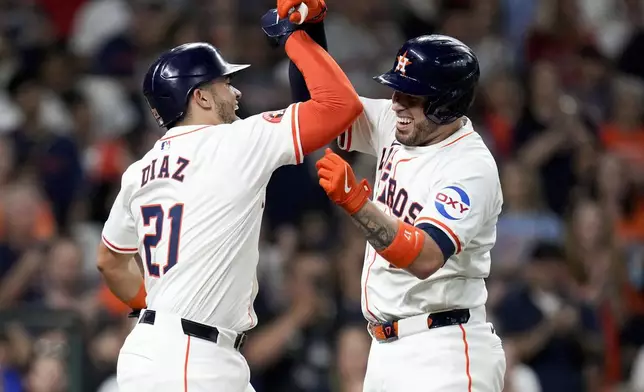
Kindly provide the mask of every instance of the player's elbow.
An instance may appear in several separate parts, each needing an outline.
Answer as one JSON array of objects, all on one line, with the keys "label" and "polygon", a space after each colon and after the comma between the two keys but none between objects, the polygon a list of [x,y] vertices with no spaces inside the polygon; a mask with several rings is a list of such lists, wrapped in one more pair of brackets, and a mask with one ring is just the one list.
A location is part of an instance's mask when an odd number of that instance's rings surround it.
[{"label": "player's elbow", "polygon": [[364,109],[359,97],[350,85],[339,90],[336,97],[323,101],[319,101],[321,117],[325,120],[321,122],[338,133],[345,130],[360,116]]},{"label": "player's elbow", "polygon": [[109,269],[111,263],[110,262],[109,252],[108,252],[106,247],[102,243],[98,245],[97,253],[96,266],[98,270],[102,273]]},{"label": "player's elbow", "polygon": [[[349,128],[363,112],[363,105],[355,91],[351,87],[350,91],[347,91],[342,101],[338,103],[335,116],[338,118],[338,122],[341,126],[336,127],[336,130],[342,132]],[[334,135],[335,137],[339,135]]]},{"label": "player's elbow", "polygon": [[100,243],[97,250],[97,258],[96,265],[98,270],[103,274],[109,273],[111,271],[120,267],[122,263],[121,262],[121,258],[108,248],[102,243]]},{"label": "player's elbow", "polygon": [[433,249],[432,244],[425,244],[422,251],[415,260],[411,263],[407,269],[408,271],[419,279],[423,280],[428,278],[438,271],[444,265],[444,257],[440,249]]},{"label": "player's elbow", "polygon": [[346,121],[350,124],[354,122],[363,111],[364,109],[363,105],[353,87],[349,85],[348,91],[345,93],[346,98],[343,103],[342,108],[343,115],[346,116]]},{"label": "player's elbow", "polygon": [[361,113],[362,113],[364,109],[363,105],[356,92],[351,87],[351,99],[348,100],[346,107],[347,115],[352,123]]},{"label": "player's elbow", "polygon": [[431,259],[425,259],[419,257],[408,267],[408,271],[412,274],[419,279],[423,280],[428,278],[440,269],[440,265],[435,260]]}]

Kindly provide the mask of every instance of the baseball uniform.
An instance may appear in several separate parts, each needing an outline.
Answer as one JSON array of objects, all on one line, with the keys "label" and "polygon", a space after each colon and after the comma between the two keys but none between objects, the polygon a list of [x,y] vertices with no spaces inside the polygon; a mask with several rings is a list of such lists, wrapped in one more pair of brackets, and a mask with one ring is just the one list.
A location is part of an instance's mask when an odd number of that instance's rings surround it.
[{"label": "baseball uniform", "polygon": [[[154,325],[139,322],[125,342],[118,360],[118,381],[121,392],[166,391],[243,391],[249,388],[249,370],[246,361],[234,347],[239,334],[252,328],[258,323],[252,304],[257,292],[256,268],[258,261],[258,244],[267,184],[273,171],[280,166],[302,162],[303,155],[299,132],[298,111],[300,104],[293,104],[285,110],[257,115],[229,124],[213,126],[181,126],[170,129],[142,159],[132,164],[123,175],[122,184],[102,233],[103,243],[118,253],[139,253],[143,261],[148,309],[155,310]],[[183,334],[181,318],[218,328],[217,344]]]},{"label": "baseball uniform", "polygon": [[[371,324],[379,324],[397,321],[399,339],[383,343],[374,342],[370,354],[364,391],[435,391],[502,392],[505,357],[499,338],[486,320],[485,307],[487,293],[484,280],[490,272],[490,250],[495,243],[496,233],[495,225],[502,206],[502,194],[496,165],[493,157],[466,117],[462,117],[462,128],[443,141],[428,146],[412,147],[402,145],[395,140],[396,118],[391,101],[362,98],[364,112],[338,140],[339,147],[348,151],[357,151],[375,156],[378,160],[377,172],[373,187],[373,200],[383,212],[429,232],[438,229],[442,235],[430,235],[450,256],[441,269],[426,279],[421,280],[404,270],[397,268],[378,255],[371,245],[367,243],[362,279],[362,307],[364,315]],[[430,329],[427,320],[429,314],[455,310],[468,309],[469,317],[467,322]]]}]

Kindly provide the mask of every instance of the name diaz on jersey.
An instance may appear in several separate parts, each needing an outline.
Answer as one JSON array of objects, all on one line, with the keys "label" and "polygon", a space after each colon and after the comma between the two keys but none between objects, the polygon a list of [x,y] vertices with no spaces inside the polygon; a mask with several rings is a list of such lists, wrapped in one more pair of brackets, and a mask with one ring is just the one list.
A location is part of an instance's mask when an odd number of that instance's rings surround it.
[{"label": "name diaz on jersey", "polygon": [[[159,179],[166,179],[170,178],[177,181],[182,182],[184,181],[184,171],[190,162],[187,158],[179,157],[177,159],[171,166],[170,163],[170,155],[165,155],[161,160],[158,170],[157,169],[157,159],[152,160],[150,164],[144,167],[142,171],[141,187],[145,186],[148,182]],[[172,174],[170,174],[170,169],[172,169]]]}]

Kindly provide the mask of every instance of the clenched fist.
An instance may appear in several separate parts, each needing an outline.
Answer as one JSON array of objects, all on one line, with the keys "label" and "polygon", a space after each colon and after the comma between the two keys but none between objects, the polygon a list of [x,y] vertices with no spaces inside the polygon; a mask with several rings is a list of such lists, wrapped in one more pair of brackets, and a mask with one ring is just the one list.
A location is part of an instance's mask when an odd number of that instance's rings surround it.
[{"label": "clenched fist", "polygon": [[319,182],[331,200],[352,215],[362,208],[369,198],[371,191],[368,184],[364,178],[359,184],[349,164],[338,155],[333,153],[331,149],[326,148],[324,157],[319,160],[315,165],[318,170]]},{"label": "clenched fist", "polygon": [[[301,16],[300,12],[297,9],[301,3],[307,4],[309,11],[305,21],[303,22],[315,23],[323,20],[326,15],[327,6],[326,5],[325,0],[277,0],[277,9],[280,19],[284,19],[288,17],[291,22],[296,24],[300,22]],[[294,12],[289,15],[290,9],[296,9]]]}]

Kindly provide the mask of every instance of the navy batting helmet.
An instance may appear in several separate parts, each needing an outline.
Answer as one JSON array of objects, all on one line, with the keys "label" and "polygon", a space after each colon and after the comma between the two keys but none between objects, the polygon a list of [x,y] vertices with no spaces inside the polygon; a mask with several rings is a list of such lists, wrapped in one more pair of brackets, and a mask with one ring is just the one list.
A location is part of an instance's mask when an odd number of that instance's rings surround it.
[{"label": "navy batting helmet", "polygon": [[415,38],[406,42],[399,51],[391,71],[374,78],[380,83],[405,94],[428,97],[425,109],[426,116],[433,122],[439,124],[447,124],[466,114],[473,101],[480,73],[478,61],[472,50],[460,41],[444,35],[428,35]]},{"label": "navy batting helmet", "polygon": [[197,87],[223,76],[228,76],[250,66],[231,64],[225,61],[217,49],[212,45],[205,43],[189,43],[174,48],[162,54],[149,68],[145,76],[143,84],[143,93],[160,127],[166,127],[171,126],[185,115],[190,95]]}]

